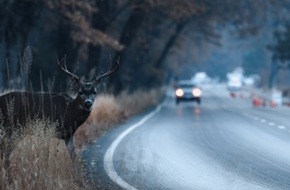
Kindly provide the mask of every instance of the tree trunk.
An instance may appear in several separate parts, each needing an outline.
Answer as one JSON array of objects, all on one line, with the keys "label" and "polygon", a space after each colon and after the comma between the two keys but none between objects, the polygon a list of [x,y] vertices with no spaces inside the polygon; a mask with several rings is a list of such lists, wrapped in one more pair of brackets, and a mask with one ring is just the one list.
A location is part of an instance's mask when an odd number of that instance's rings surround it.
[{"label": "tree trunk", "polygon": [[8,61],[7,65],[9,68],[9,74],[11,82],[12,88],[14,88],[18,89],[24,87],[22,86],[21,85],[21,81],[18,80],[20,76],[19,67],[19,57],[22,50],[22,44],[23,46],[22,40],[18,39],[12,46],[8,46],[7,53],[7,61]]},{"label": "tree trunk", "polygon": [[277,77],[279,70],[278,65],[278,61],[275,59],[274,59],[271,65],[271,71],[268,85],[269,89],[275,88],[276,87],[276,83]]},{"label": "tree trunk", "polygon": [[1,37],[0,46],[0,90],[3,90],[7,84],[6,81],[7,81],[7,77],[6,62],[6,44],[4,40],[4,38],[2,34],[3,33],[0,33]]},{"label": "tree trunk", "polygon": [[165,45],[163,50],[160,55],[160,56],[157,60],[155,64],[155,68],[161,69],[159,68],[161,68],[164,61],[172,46],[174,46],[175,43],[185,27],[188,24],[189,20],[185,20],[183,21],[178,23],[173,34],[169,39]]},{"label": "tree trunk", "polygon": [[135,62],[131,60],[133,56],[134,57],[139,56],[137,55],[132,55],[132,48],[130,47],[136,36],[138,32],[137,33],[138,30],[141,26],[143,21],[146,16],[143,12],[144,11],[137,9],[133,9],[135,10],[132,10],[130,15],[124,25],[122,33],[120,39],[120,43],[125,45],[125,49],[123,51],[116,53],[115,58],[114,56],[113,60],[117,60],[120,59],[120,63],[121,63],[120,69],[118,69],[114,75],[114,77],[109,78],[109,84],[114,84],[114,93],[116,94],[120,92],[124,89],[125,86],[129,86],[129,84],[125,84],[124,78],[128,77],[129,73],[124,72],[129,70],[131,66],[130,64],[134,63]]}]

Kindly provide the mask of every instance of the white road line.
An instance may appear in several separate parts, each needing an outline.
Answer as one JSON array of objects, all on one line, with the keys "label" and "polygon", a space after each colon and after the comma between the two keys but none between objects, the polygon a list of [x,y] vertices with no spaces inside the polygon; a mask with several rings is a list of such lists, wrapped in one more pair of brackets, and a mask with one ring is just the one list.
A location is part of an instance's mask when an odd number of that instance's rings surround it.
[{"label": "white road line", "polygon": [[129,184],[120,177],[117,173],[114,167],[113,160],[114,153],[116,149],[122,140],[131,132],[135,129],[143,124],[148,120],[159,112],[164,104],[165,103],[162,103],[153,111],[144,117],[138,122],[135,124],[131,126],[120,134],[113,142],[107,150],[104,157],[104,167],[105,171],[110,178],[117,184],[124,189],[129,190],[137,190],[136,188]]},{"label": "white road line", "polygon": [[253,118],[256,120],[260,120],[260,118],[255,116]]},{"label": "white road line", "polygon": [[285,129],[286,127],[282,125],[279,125],[278,128],[281,129]]},{"label": "white road line", "polygon": [[260,122],[264,123],[268,122],[264,119],[260,119]]},{"label": "white road line", "polygon": [[276,124],[273,122],[269,122],[268,125],[273,126]]}]

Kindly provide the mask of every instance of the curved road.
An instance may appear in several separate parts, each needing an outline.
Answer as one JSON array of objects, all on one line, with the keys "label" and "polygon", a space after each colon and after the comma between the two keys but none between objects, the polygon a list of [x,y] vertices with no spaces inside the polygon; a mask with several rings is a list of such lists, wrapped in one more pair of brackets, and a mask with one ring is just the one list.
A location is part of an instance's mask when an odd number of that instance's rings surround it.
[{"label": "curved road", "polygon": [[[253,108],[249,99],[231,99],[223,86],[218,86],[204,90],[203,104],[199,107],[192,103],[183,103],[176,107],[173,97],[168,97],[160,110],[134,129],[128,133],[128,129],[145,117],[146,114],[132,119],[125,124],[107,134],[84,152],[86,180],[97,189],[150,189],[215,190],[276,189],[290,189],[290,113],[288,108]],[[112,159],[113,171],[104,170],[111,161],[104,157],[114,140],[120,138],[120,134],[124,136],[115,146]],[[121,188],[112,174],[116,175],[130,186]]]}]

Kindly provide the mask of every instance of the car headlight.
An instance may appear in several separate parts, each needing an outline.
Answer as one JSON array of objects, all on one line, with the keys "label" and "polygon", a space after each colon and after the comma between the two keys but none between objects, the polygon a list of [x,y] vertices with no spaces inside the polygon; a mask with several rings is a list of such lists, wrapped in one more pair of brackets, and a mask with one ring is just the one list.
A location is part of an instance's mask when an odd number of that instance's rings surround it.
[{"label": "car headlight", "polygon": [[192,91],[193,96],[196,97],[200,97],[202,95],[202,91],[198,88],[194,88]]},{"label": "car headlight", "polygon": [[175,92],[177,97],[182,97],[184,95],[184,91],[181,89],[177,89],[176,92]]}]

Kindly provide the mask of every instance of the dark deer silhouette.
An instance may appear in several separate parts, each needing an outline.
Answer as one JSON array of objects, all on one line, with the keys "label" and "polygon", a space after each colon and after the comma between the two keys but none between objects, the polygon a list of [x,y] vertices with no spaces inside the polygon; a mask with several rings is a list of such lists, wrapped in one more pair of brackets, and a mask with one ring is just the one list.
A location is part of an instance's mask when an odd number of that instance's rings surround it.
[{"label": "dark deer silhouette", "polygon": [[[114,68],[105,73],[98,76],[91,82],[84,82],[75,74],[68,71],[65,61],[61,63],[58,61],[59,68],[63,71],[78,84],[78,93],[75,99],[66,94],[47,93],[25,92],[16,91],[7,93],[1,96],[0,97],[0,106],[4,121],[4,125],[7,136],[11,136],[12,132],[15,128],[24,127],[26,123],[33,119],[33,117],[44,118],[50,119],[50,121],[59,123],[58,134],[59,132],[59,138],[64,139],[67,144],[79,126],[85,122],[91,112],[94,100],[96,96],[98,86],[103,78],[110,75],[118,68],[119,65],[118,61]],[[9,113],[13,109],[13,113]]]}]

